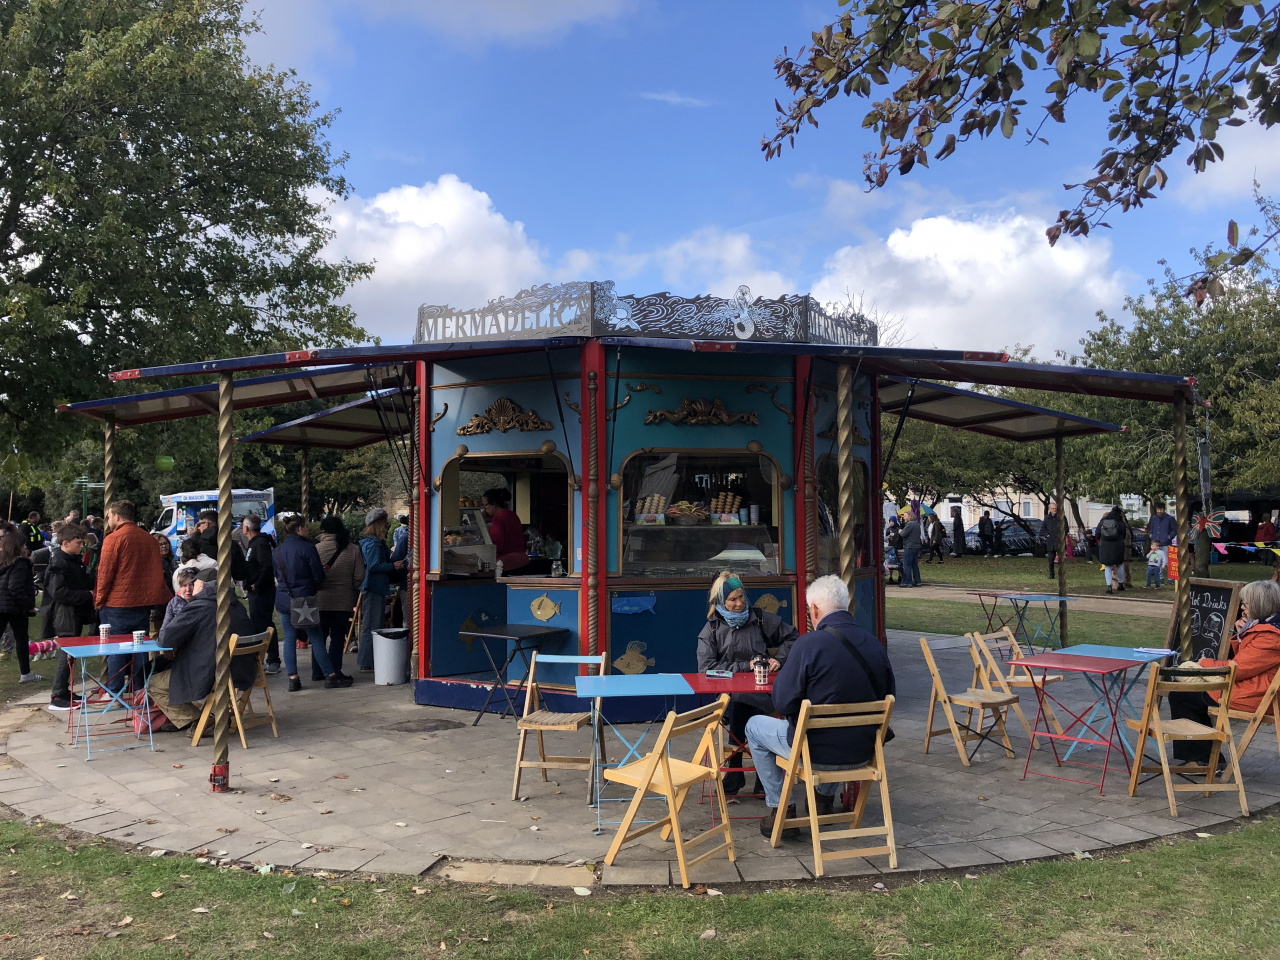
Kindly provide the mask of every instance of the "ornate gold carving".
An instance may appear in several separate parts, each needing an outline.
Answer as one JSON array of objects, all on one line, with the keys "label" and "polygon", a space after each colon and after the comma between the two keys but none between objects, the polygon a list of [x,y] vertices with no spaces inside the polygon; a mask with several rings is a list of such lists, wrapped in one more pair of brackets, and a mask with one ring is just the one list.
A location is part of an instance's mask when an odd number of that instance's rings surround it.
[{"label": "ornate gold carving", "polygon": [[623,480],[619,473],[612,473],[609,479],[609,485],[611,489],[620,490],[622,486]]},{"label": "ornate gold carving", "polygon": [[786,405],[778,401],[776,396],[780,388],[779,385],[773,385],[761,383],[748,384],[746,388],[746,393],[758,392],[763,393],[768,395],[773,405],[786,416],[788,424],[794,424],[794,418],[790,408]]},{"label": "ornate gold carving", "polygon": [[675,410],[648,410],[644,422],[647,426],[666,422],[675,425],[726,425],[743,424],[757,426],[759,422],[758,414],[753,411],[738,413],[729,413],[719,397],[712,400],[689,398],[685,397]]},{"label": "ornate gold carving", "polygon": [[761,453],[764,448],[762,443],[758,440],[753,440],[748,443],[746,448],[750,453],[757,454]]},{"label": "ornate gold carving", "polygon": [[509,398],[500,398],[492,403],[483,414],[476,414],[464,425],[456,429],[459,436],[486,434],[494,430],[504,433],[511,429],[516,429],[521,432],[552,430],[551,422],[540,418],[533,409],[526,411]]},{"label": "ornate gold carving", "polygon": [[[869,445],[870,441],[862,434],[856,421],[852,421],[850,425],[852,443],[856,445]],[[818,438],[830,440],[837,439],[837,426],[834,421],[828,428],[816,434]]]},{"label": "ornate gold carving", "polygon": [[469,448],[464,444],[459,444],[455,450],[455,456],[462,457],[469,453]]},{"label": "ornate gold carving", "polygon": [[555,441],[549,439],[542,442],[540,446],[540,451],[544,454],[552,454],[556,449],[556,445]]},{"label": "ornate gold carving", "polygon": [[656,384],[651,384],[642,381],[634,385],[630,384],[624,382],[624,387],[629,391],[640,392],[651,391],[658,395],[662,394],[662,387]]},{"label": "ornate gold carving", "polygon": [[566,391],[564,394],[564,401],[566,406],[578,415],[578,423],[582,422],[581,408],[580,403],[572,401],[570,398],[570,394]]},{"label": "ornate gold carving", "polygon": [[435,425],[447,414],[449,406],[447,402],[444,402],[442,411],[431,418],[428,426],[429,432],[435,432]]},{"label": "ornate gold carving", "polygon": [[787,491],[793,487],[794,483],[793,477],[789,474],[782,474],[780,478],[780,485],[782,490]]},{"label": "ornate gold carving", "polygon": [[615,406],[611,407],[606,410],[606,420],[611,418],[616,412],[618,410],[626,406],[632,399],[630,392],[628,392],[621,401],[618,402]]}]

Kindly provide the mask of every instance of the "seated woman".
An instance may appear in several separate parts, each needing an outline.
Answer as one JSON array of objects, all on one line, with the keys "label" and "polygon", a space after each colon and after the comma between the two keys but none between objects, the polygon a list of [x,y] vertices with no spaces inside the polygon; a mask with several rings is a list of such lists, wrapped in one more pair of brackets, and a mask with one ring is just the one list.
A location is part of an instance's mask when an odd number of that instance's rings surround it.
[{"label": "seated woman", "polygon": [[[768,659],[770,673],[777,673],[798,635],[795,627],[781,620],[777,615],[750,606],[741,580],[728,571],[723,571],[710,588],[707,620],[698,637],[697,660],[699,672],[714,669],[743,673],[753,671],[753,661],[760,656]],[[773,713],[772,698],[768,693],[731,694],[728,719],[731,738],[735,747],[744,744],[746,723],[753,715]],[[731,771],[724,776],[725,794],[736,794],[746,782],[741,771]],[[740,765],[741,752],[738,748],[725,763],[731,767]],[[775,653],[770,657],[769,648],[775,648]]]},{"label": "seated woman", "polygon": [[[1198,662],[1204,667],[1221,667],[1233,662],[1237,668],[1235,684],[1231,698],[1231,709],[1247,711],[1256,710],[1280,666],[1280,585],[1273,581],[1255,581],[1247,584],[1241,589],[1240,610],[1236,635],[1231,641],[1232,658],[1228,661],[1204,658]],[[1209,708],[1215,705],[1219,695],[1196,692],[1174,692],[1167,697],[1173,719],[1186,718],[1208,726],[1211,722]],[[1180,762],[1207,764],[1211,751],[1210,741],[1173,741],[1174,757]]]},{"label": "seated woman", "polygon": [[521,523],[516,513],[509,508],[510,492],[503,488],[492,488],[485,491],[481,499],[482,512],[488,521],[489,536],[495,547],[497,562],[502,563],[504,575],[529,565],[525,538]]}]

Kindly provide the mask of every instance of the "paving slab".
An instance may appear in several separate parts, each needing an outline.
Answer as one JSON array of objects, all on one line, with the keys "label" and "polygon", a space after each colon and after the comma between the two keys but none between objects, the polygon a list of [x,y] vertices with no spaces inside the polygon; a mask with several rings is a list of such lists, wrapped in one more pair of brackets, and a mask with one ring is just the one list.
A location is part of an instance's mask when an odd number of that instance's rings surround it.
[{"label": "paving slab", "polygon": [[952,843],[928,845],[921,848],[929,857],[947,868],[957,868],[1002,863],[1002,858],[990,852],[975,842],[969,843]]},{"label": "paving slab", "polygon": [[[351,847],[335,847],[327,851],[318,852],[306,860],[306,868],[339,872],[349,872],[362,869],[367,863],[378,856],[380,852]],[[251,859],[261,859],[258,854]]]},{"label": "paving slab", "polygon": [[762,857],[749,855],[740,857],[735,864],[743,880],[749,882],[811,879],[812,873],[808,867],[796,856],[773,857]]},{"label": "paving slab", "polygon": [[308,849],[303,849],[300,844],[289,841],[277,841],[256,852],[251,858],[251,862],[273,864],[278,867],[293,868],[317,855],[318,850],[314,848]]},{"label": "paving slab", "polygon": [[1047,831],[1037,834],[1035,840],[1040,843],[1061,853],[1071,853],[1077,850],[1085,852],[1101,849],[1109,845],[1106,842],[1087,835],[1070,830],[1060,830],[1056,831]]},{"label": "paving slab", "polygon": [[[880,866],[866,858],[858,857],[849,857],[824,863],[822,876],[832,878],[865,876],[878,875],[883,872]],[[888,856],[876,859],[887,871],[888,867]],[[806,858],[803,862],[807,867],[812,861]],[[936,862],[933,868],[937,869]]]},{"label": "paving slab", "polygon": [[647,862],[605,866],[602,871],[602,883],[606,886],[670,886],[672,876],[669,864],[665,861],[651,861]]},{"label": "paving slab", "polygon": [[438,855],[429,855],[392,852],[381,854],[365,864],[362,869],[367,873],[412,876],[420,876],[429,870],[443,858]]},{"label": "paving slab", "polygon": [[[688,875],[691,884],[720,884],[741,882],[741,878],[735,864],[729,861],[726,856],[721,854],[689,868]],[[678,885],[680,881],[679,866],[673,859],[671,869],[672,883]]]},{"label": "paving slab", "polygon": [[1012,837],[1014,838],[996,839],[979,841],[978,845],[1006,862],[1017,862],[1055,856],[1060,852],[1028,837]]},{"label": "paving slab", "polygon": [[1107,820],[1079,826],[1078,831],[1104,841],[1110,845],[1122,845],[1151,839],[1154,834],[1140,829],[1128,823]]}]

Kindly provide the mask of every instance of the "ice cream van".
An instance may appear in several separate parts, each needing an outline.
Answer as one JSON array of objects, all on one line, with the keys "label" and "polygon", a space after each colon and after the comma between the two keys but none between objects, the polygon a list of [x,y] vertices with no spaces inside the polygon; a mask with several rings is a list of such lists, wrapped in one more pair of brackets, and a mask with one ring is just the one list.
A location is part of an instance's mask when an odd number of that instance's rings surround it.
[{"label": "ice cream van", "polygon": [[[217,508],[217,490],[183,492],[160,496],[162,510],[151,531],[168,537],[177,555],[180,542],[195,531],[197,515],[202,511]],[[264,490],[233,489],[232,516],[237,527],[246,515],[252,513],[261,518],[262,532],[274,537],[274,488],[268,488]]]}]

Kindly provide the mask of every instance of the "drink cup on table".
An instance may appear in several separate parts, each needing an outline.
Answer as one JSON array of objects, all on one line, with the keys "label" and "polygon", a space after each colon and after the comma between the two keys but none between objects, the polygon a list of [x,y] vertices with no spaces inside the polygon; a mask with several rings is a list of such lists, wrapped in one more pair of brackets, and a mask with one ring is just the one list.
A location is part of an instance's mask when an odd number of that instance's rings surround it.
[{"label": "drink cup on table", "polygon": [[135,645],[139,645],[145,642],[147,638],[147,632],[144,630],[134,630],[132,636],[132,640]]},{"label": "drink cup on table", "polygon": [[757,685],[768,685],[768,660],[758,657],[753,662],[754,677]]},{"label": "drink cup on table", "polygon": [[108,623],[104,623],[99,625],[99,632],[100,640],[104,642],[108,639],[111,634],[111,625]]}]

